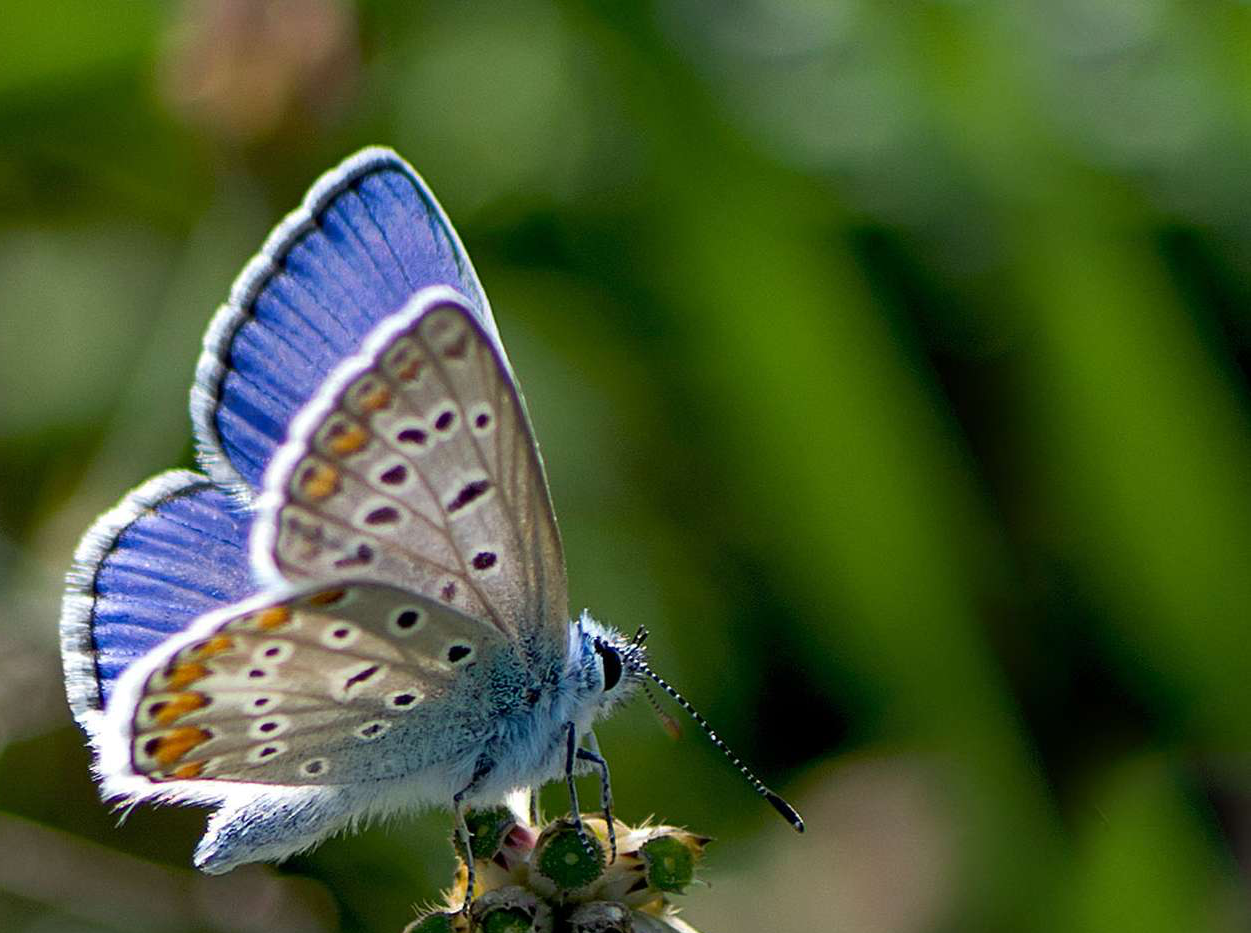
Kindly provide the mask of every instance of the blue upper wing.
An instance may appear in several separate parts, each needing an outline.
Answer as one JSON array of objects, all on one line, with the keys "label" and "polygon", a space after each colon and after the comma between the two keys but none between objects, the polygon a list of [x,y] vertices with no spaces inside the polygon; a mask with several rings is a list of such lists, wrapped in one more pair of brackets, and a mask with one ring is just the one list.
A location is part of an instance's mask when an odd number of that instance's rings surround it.
[{"label": "blue upper wing", "polygon": [[474,270],[445,214],[414,170],[390,149],[368,148],[356,154],[315,182],[301,205],[272,232],[261,251],[243,271],[206,334],[192,395],[192,414],[203,467],[213,479],[243,492],[256,491],[275,448],[285,439],[288,423],[339,361],[352,354],[377,322],[400,308],[414,292],[429,285],[449,285],[465,296],[487,333],[498,343],[498,332]]},{"label": "blue upper wing", "polygon": [[256,592],[246,550],[251,515],[205,477],[188,471],[173,471],[154,477],[127,495],[114,509],[100,517],[81,540],[67,584],[61,619],[62,653],[71,708],[77,718],[103,708],[118,677],[130,663],[203,614]]}]

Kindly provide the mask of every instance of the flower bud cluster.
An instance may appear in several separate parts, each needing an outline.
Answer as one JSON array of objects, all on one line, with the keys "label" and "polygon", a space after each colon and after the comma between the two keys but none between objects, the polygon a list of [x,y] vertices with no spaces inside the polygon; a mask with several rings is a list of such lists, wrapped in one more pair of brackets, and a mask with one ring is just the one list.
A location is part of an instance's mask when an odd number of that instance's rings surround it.
[{"label": "flower bud cluster", "polygon": [[448,907],[425,914],[409,925],[403,933],[698,933],[678,917],[669,896],[681,893],[695,878],[695,870],[710,839],[669,826],[630,826],[615,820],[617,856],[611,860],[606,822],[599,816],[584,816],[582,834],[571,819],[558,819],[539,830],[519,819],[510,808],[501,806],[467,813],[475,872],[475,895],[468,914],[459,910],[465,899],[468,874],[463,846],[454,839],[459,861],[455,883],[446,895]]}]

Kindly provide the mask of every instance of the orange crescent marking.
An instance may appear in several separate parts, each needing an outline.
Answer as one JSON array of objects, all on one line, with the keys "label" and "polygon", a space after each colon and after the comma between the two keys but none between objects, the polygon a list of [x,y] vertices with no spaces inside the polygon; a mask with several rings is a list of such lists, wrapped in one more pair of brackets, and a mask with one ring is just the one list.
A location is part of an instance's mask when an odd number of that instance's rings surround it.
[{"label": "orange crescent marking", "polygon": [[281,606],[276,606],[261,611],[257,617],[257,627],[268,632],[281,627],[290,622],[291,612],[289,608]]},{"label": "orange crescent marking", "polygon": [[172,777],[179,779],[192,779],[200,776],[205,768],[205,761],[197,761],[189,762],[180,766],[172,772]]},{"label": "orange crescent marking", "polygon": [[204,694],[193,692],[177,693],[177,695],[160,705],[154,716],[157,723],[161,725],[169,725],[185,714],[207,705],[207,699]]},{"label": "orange crescent marking", "polygon": [[167,672],[167,688],[174,690],[181,690],[193,683],[207,676],[210,672],[206,666],[197,662],[184,662],[176,665]]},{"label": "orange crescent marking", "polygon": [[388,405],[391,400],[391,394],[385,386],[379,385],[359,396],[358,403],[362,410],[369,412],[376,411]]},{"label": "orange crescent marking", "polygon": [[305,494],[315,500],[321,500],[333,494],[337,489],[339,478],[339,472],[326,464],[315,464],[305,472],[301,480],[301,486]]},{"label": "orange crescent marking", "polygon": [[217,635],[191,648],[191,655],[197,659],[206,659],[227,651],[234,647],[233,639],[225,635]]},{"label": "orange crescent marking", "polygon": [[340,601],[346,595],[346,591],[342,589],[335,589],[321,592],[309,597],[308,602],[313,605],[322,606],[331,605]]},{"label": "orange crescent marking", "polygon": [[367,444],[369,437],[366,431],[357,425],[353,425],[346,430],[332,438],[328,445],[333,453],[339,456],[345,456],[357,452]]},{"label": "orange crescent marking", "polygon": [[178,728],[159,738],[152,756],[160,766],[167,767],[175,763],[193,749],[211,739],[211,732],[198,727],[189,726]]}]

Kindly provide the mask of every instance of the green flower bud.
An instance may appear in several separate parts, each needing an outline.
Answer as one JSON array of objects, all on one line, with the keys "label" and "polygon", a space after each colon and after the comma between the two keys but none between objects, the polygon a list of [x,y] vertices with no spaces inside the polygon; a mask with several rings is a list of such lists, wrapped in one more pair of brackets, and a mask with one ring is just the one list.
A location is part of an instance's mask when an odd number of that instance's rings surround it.
[{"label": "green flower bud", "polygon": [[596,887],[596,898],[620,901],[635,909],[649,908],[663,901],[666,893],[681,893],[693,879],[695,870],[710,839],[668,826],[645,826],[631,829],[618,823],[619,854],[616,861],[608,867],[604,877]]},{"label": "green flower bud", "polygon": [[544,830],[537,841],[531,860],[532,873],[553,886],[556,891],[568,893],[587,887],[603,874],[606,861],[604,848],[598,837],[588,830],[580,834],[571,820],[557,820]]},{"label": "green flower bud", "polygon": [[608,826],[599,815],[583,817],[584,836],[570,818],[555,820],[539,834],[513,811],[494,808],[467,814],[476,873],[476,894],[467,913],[455,910],[466,902],[467,866],[461,859],[452,888],[446,892],[447,912],[427,915],[412,923],[404,933],[551,933],[556,928],[569,933],[697,933],[677,916],[669,896],[683,891],[693,880],[708,839],[670,826],[641,825],[635,828],[614,820],[618,849],[616,859],[608,864]]},{"label": "green flower bud", "polygon": [[[470,842],[474,860],[487,861],[493,858],[502,848],[509,833],[517,823],[517,817],[506,805],[482,809],[471,809],[467,811],[465,817],[470,836]],[[454,833],[453,839],[457,854],[463,861],[466,857],[462,843],[458,833]]]},{"label": "green flower bud", "polygon": [[694,878],[695,867],[708,840],[685,832],[676,831],[669,833],[659,834],[643,844],[639,851],[646,865],[646,875],[648,886],[655,890],[670,893],[682,893]]}]

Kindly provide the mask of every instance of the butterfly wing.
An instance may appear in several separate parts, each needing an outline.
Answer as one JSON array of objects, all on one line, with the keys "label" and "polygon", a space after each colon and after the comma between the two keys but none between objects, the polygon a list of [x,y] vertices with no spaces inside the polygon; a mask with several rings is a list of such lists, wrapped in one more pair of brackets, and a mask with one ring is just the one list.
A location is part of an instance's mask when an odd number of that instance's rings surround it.
[{"label": "butterfly wing", "polygon": [[496,629],[403,589],[367,582],[348,582],[267,593],[200,618],[188,632],[167,642],[128,672],[109,711],[125,758],[104,770],[160,784],[185,781],[240,782],[286,786],[348,784],[412,777],[434,764],[454,773],[467,736],[485,737],[497,712],[484,707],[481,680],[468,673],[474,668],[498,670],[516,655]]},{"label": "butterfly wing", "polygon": [[[195,862],[210,872],[255,859],[283,857],[352,822],[418,800],[442,800],[470,783],[477,753],[535,676],[534,659],[562,660],[567,611],[563,557],[540,461],[520,394],[476,275],[445,215],[415,171],[389,150],[369,148],[322,177],[243,271],[205,336],[191,401],[200,460],[211,480],[184,472],[154,479],[101,519],[82,541],[63,605],[62,636],[71,706],[93,740],[105,796],[219,804]],[[264,486],[264,508],[240,511]],[[430,364],[426,379],[409,369],[415,358]],[[372,579],[327,585],[347,572]],[[424,450],[415,432],[433,431]]]},{"label": "butterfly wing", "polygon": [[199,615],[255,592],[248,563],[247,542],[250,516],[205,477],[188,471],[171,471],[149,479],[96,521],[80,541],[64,594],[60,628],[67,691],[74,716],[89,732],[123,671],[138,658],[171,636],[185,630]]},{"label": "butterfly wing", "polygon": [[467,308],[498,347],[499,339],[488,304],[472,266],[444,212],[417,173],[392,150],[374,147],[357,153],[315,182],[301,205],[271,233],[259,254],[246,266],[207,331],[190,400],[201,464],[213,479],[244,493],[258,489],[265,469],[294,416],[338,363],[357,351],[364,336],[380,321],[400,308],[418,289],[439,283],[451,286],[467,297]]},{"label": "butterfly wing", "polygon": [[508,636],[546,638],[563,645],[568,613],[564,560],[541,462],[518,388],[498,347],[465,300],[450,289],[431,288],[417,294],[402,311],[385,321],[368,337],[359,355],[344,362],[292,424],[291,435],[268,470],[252,539],[253,563],[269,578],[327,578],[349,574],[402,585],[472,617],[484,619]]}]

